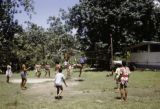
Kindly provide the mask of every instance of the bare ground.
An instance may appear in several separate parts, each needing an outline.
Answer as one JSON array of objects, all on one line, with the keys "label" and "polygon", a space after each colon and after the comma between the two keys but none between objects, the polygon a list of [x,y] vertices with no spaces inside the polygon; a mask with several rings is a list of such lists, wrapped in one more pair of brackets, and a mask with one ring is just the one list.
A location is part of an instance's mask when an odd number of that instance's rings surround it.
[{"label": "bare ground", "polygon": [[[20,93],[25,96],[28,97],[32,98],[31,102],[32,101],[37,100],[41,102],[41,101],[52,102],[50,101],[55,101],[54,97],[56,96],[56,89],[54,85],[54,79],[48,78],[28,78],[27,82],[26,86],[27,84],[27,89],[25,90],[21,90]],[[62,94],[63,97],[64,95],[64,99],[68,99],[68,96],[72,96],[81,94],[84,92],[80,91],[76,91],[74,87],[78,85],[79,83],[80,82],[74,79],[70,79],[66,81],[66,82],[68,86],[69,87],[65,87],[65,85],[63,85],[64,91]],[[13,79],[12,78],[11,83],[20,84],[21,80],[22,79]]]}]

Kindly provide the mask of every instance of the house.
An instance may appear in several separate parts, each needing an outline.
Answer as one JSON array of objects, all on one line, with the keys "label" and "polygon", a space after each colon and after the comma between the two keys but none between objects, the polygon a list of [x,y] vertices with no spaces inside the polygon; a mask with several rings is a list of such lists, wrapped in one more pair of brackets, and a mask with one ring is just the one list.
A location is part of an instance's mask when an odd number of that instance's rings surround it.
[{"label": "house", "polygon": [[138,68],[147,68],[156,69],[160,69],[160,42],[149,41],[145,41],[141,43],[130,47],[130,59],[128,60],[130,64],[131,64]]}]

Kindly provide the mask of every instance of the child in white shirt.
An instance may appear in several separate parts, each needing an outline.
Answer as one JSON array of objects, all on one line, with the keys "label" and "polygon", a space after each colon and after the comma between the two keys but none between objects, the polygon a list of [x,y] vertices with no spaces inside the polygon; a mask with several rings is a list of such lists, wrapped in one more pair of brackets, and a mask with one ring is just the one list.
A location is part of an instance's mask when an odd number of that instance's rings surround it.
[{"label": "child in white shirt", "polygon": [[7,65],[6,75],[7,79],[6,82],[9,83],[9,80],[12,75],[11,66],[9,65]]},{"label": "child in white shirt", "polygon": [[55,86],[57,89],[57,94],[56,98],[59,99],[63,98],[62,97],[61,95],[63,91],[63,84],[62,86],[63,82],[66,86],[67,88],[67,83],[66,85],[64,74],[62,72],[62,68],[60,68],[58,72],[55,76],[55,80],[54,83],[55,81]]}]

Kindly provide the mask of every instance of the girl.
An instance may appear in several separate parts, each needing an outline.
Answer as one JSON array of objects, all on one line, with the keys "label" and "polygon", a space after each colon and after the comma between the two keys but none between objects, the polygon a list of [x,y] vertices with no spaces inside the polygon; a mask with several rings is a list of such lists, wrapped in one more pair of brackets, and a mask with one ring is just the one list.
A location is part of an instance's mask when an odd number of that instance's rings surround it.
[{"label": "girl", "polygon": [[21,70],[21,80],[22,78],[21,85],[21,89],[26,89],[28,87],[25,86],[27,81],[27,71],[31,68],[26,68],[26,66],[27,65],[23,64]]}]

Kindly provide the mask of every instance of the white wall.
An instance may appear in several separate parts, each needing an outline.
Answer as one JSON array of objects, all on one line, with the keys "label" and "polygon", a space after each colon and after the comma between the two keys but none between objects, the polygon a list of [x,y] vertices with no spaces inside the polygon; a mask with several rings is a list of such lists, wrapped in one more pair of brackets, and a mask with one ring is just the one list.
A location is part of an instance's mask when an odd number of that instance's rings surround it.
[{"label": "white wall", "polygon": [[149,65],[160,65],[160,52],[148,52],[150,53],[146,52],[140,52],[138,53],[131,53],[130,62],[133,62],[138,64]]}]

